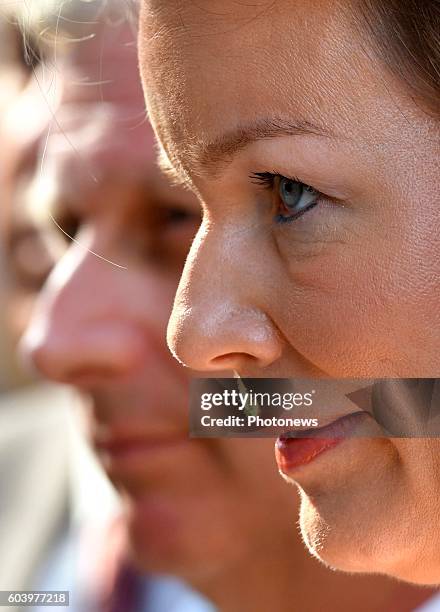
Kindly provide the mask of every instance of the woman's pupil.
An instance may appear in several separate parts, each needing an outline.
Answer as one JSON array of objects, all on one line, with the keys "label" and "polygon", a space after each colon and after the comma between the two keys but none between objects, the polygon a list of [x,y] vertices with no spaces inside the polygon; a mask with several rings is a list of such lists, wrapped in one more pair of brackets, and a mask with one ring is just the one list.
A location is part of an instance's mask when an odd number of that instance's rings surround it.
[{"label": "woman's pupil", "polygon": [[[284,179],[282,179],[281,184],[281,194],[286,205],[291,206],[295,205],[297,203],[297,199],[300,194],[300,190],[301,188],[299,184],[295,181]],[[294,201],[291,199],[294,198]]]}]

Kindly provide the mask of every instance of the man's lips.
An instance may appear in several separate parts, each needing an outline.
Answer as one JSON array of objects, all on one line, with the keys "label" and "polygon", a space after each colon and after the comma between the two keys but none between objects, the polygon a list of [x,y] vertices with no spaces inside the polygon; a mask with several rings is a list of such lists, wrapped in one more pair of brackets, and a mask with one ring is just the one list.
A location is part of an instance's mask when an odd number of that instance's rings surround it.
[{"label": "man's lips", "polygon": [[93,446],[98,453],[105,469],[110,477],[123,478],[133,475],[141,475],[146,468],[164,460],[179,446],[188,442],[188,436],[187,429],[183,427],[183,423],[173,427],[162,422],[152,422],[146,423],[144,419],[140,421],[128,419],[124,421],[96,425],[92,434]]},{"label": "man's lips", "polygon": [[90,423],[91,427],[91,435],[95,447],[99,449],[118,452],[118,450],[136,443],[151,444],[177,440],[189,437],[186,419],[176,420],[155,419],[153,411],[149,416],[141,414],[136,416],[122,414],[123,418],[105,420],[96,414],[92,418]]},{"label": "man's lips", "polygon": [[366,412],[360,411],[342,417],[323,427],[284,434],[278,438],[276,445],[276,459],[281,472],[288,475],[297,468],[312,462],[316,458],[323,453],[337,446],[346,438],[354,434],[356,429],[366,419],[372,418]]},{"label": "man's lips", "polygon": [[138,497],[145,493],[146,487],[150,489],[167,486],[167,478],[163,477],[169,473],[171,466],[185,455],[189,442],[187,435],[183,436],[149,437],[113,438],[100,442],[95,442],[95,448],[102,466],[106,473],[117,489],[124,491],[133,497]]},{"label": "man's lips", "polygon": [[153,452],[156,450],[160,450],[183,442],[187,440],[187,436],[178,436],[144,437],[136,436],[134,437],[118,438],[112,437],[105,440],[95,441],[95,448],[99,451],[107,454],[115,458],[122,458],[139,453]]}]

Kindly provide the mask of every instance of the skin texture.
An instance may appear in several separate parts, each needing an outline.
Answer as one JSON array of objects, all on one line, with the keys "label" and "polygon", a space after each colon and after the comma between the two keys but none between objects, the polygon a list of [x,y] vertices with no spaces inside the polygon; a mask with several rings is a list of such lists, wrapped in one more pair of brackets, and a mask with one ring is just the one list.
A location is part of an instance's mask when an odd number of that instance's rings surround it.
[{"label": "skin texture", "polygon": [[[438,146],[440,125],[413,100],[410,91],[392,76],[377,58],[347,5],[333,2],[195,2],[144,0],[140,36],[140,61],[148,109],[161,146],[164,163],[199,195],[204,218],[186,263],[168,329],[168,342],[175,356],[189,367],[214,373],[227,367],[246,377],[439,377],[440,332],[440,249],[437,237],[440,224]],[[300,521],[304,539],[313,554],[334,567],[357,572],[383,572],[414,582],[435,583],[440,581],[439,541],[437,537],[440,451],[437,440],[350,439],[288,476],[298,484],[302,499]],[[275,219],[283,210],[276,187],[264,189],[249,176],[266,171],[297,180],[322,193],[317,205],[293,221],[280,223]],[[292,126],[288,135],[277,133],[287,123]]]},{"label": "skin texture", "polygon": [[[124,498],[130,543],[134,560],[143,571],[164,572],[184,578],[227,612],[265,612],[275,606],[278,611],[291,610],[293,600],[300,610],[351,610],[378,611],[395,604],[408,611],[430,594],[406,588],[387,580],[335,575],[308,557],[298,535],[292,539],[291,492],[277,476],[270,440],[187,440],[187,398],[189,375],[171,356],[165,342],[167,322],[187,251],[200,222],[199,207],[192,193],[170,186],[157,167],[152,130],[143,119],[144,102],[137,72],[136,54],[129,29],[113,27],[75,48],[75,55],[66,57],[56,73],[63,76],[60,98],[47,143],[43,173],[39,175],[39,163],[34,164],[34,175],[25,179],[30,206],[44,242],[64,251],[39,297],[22,346],[31,364],[46,378],[76,386],[83,394],[87,405],[91,437],[107,473]],[[68,241],[51,221],[48,212],[77,242]],[[10,261],[20,254],[19,241],[11,241]],[[111,81],[97,88],[77,84],[96,80]]]}]

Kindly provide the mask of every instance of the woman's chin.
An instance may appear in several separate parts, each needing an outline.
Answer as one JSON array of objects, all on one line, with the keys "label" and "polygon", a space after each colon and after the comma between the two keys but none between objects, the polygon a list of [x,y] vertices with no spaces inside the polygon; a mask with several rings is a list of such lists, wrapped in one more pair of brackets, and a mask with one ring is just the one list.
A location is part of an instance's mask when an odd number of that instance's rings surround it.
[{"label": "woman's chin", "polygon": [[[431,545],[424,546],[422,540],[418,543],[412,538],[410,531],[414,532],[414,524],[401,514],[399,521],[401,529],[385,532],[379,524],[377,531],[369,520],[362,521],[362,510],[351,519],[345,515],[331,515],[331,520],[322,518],[327,515],[320,501],[312,500],[304,491],[300,490],[301,501],[299,522],[303,540],[310,553],[329,568],[349,573],[376,574],[384,574],[411,583],[428,586],[438,585],[440,573],[440,560],[436,558],[436,552]],[[408,541],[412,541],[415,548],[419,548],[419,554],[408,555]]]},{"label": "woman's chin", "polygon": [[308,497],[305,492],[301,489],[300,524],[302,537],[310,553],[324,564],[332,569],[353,573],[366,573],[377,572],[377,560],[374,556],[374,551],[363,550],[365,547],[364,540],[372,542],[370,538],[358,528],[353,529],[344,521],[339,521],[337,516],[335,522],[329,522],[324,519],[318,505]]}]

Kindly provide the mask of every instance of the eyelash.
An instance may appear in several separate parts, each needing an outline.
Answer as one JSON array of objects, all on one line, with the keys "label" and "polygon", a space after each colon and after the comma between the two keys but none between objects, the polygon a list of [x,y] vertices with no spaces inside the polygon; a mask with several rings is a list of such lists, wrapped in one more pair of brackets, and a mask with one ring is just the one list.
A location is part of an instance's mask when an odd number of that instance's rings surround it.
[{"label": "eyelash", "polygon": [[[251,182],[269,191],[273,190],[275,185],[275,181],[277,178],[282,179],[286,179],[298,183],[307,188],[311,188],[310,186],[304,183],[296,177],[292,176],[287,177],[278,173],[268,172],[255,172],[250,175]],[[313,191],[317,191],[317,198],[316,202],[312,204],[305,209],[293,215],[287,217],[280,214],[275,215],[275,221],[278,223],[289,223],[295,221],[316,206],[319,202],[320,197],[322,194],[316,190]]]}]

